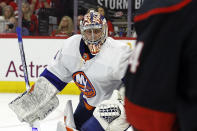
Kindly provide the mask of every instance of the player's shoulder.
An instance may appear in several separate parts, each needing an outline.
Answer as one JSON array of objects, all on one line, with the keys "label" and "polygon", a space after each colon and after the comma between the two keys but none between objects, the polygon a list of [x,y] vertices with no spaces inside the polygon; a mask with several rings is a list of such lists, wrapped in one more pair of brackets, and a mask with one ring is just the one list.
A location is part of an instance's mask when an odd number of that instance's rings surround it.
[{"label": "player's shoulder", "polygon": [[80,43],[82,36],[79,34],[75,35],[74,35],[64,40],[63,44],[62,51],[67,54],[68,53],[72,53],[70,52],[74,53],[76,51],[77,52],[79,48]]},{"label": "player's shoulder", "polygon": [[64,44],[71,43],[75,43],[80,42],[80,41],[82,37],[82,35],[78,34],[74,35],[69,37],[70,38],[65,39]]},{"label": "player's shoulder", "polygon": [[126,42],[122,42],[121,40],[116,40],[110,37],[108,37],[101,50],[101,54],[104,58],[105,59],[109,60],[106,62],[110,62],[108,63],[111,64],[111,62],[115,61],[115,60],[124,58],[125,56],[129,56],[132,52],[131,48],[130,47]]},{"label": "player's shoulder", "polygon": [[111,37],[108,37],[106,41],[106,47],[111,47],[108,49],[113,50],[118,50],[118,51],[122,50],[124,52],[126,50],[131,50],[129,45],[127,43],[123,42],[120,40],[116,40]]},{"label": "player's shoulder", "polygon": [[120,44],[121,42],[117,40],[115,40],[115,39],[111,37],[107,37],[106,41],[111,44],[113,45],[111,46],[116,46]]},{"label": "player's shoulder", "polygon": [[81,40],[82,36],[79,34],[75,35],[74,35],[64,40],[63,47],[64,48],[74,48],[78,46],[79,46],[79,44]]},{"label": "player's shoulder", "polygon": [[[186,13],[185,12],[185,7],[189,7],[186,11],[190,8],[192,8],[189,6],[195,6],[195,11],[193,10],[194,13],[196,10],[196,6],[194,2],[196,2],[196,0],[167,0],[163,1],[151,0],[145,0],[141,6],[138,10],[136,10],[135,14],[136,14],[134,18],[135,23],[140,21],[145,20],[151,17],[152,16],[158,16],[160,14],[175,13],[179,12],[180,14],[180,10],[184,10],[184,14],[189,15]],[[191,13],[193,12],[188,13],[190,14]]]},{"label": "player's shoulder", "polygon": [[82,35],[80,34],[76,34],[71,36],[67,39],[81,39],[82,37]]}]

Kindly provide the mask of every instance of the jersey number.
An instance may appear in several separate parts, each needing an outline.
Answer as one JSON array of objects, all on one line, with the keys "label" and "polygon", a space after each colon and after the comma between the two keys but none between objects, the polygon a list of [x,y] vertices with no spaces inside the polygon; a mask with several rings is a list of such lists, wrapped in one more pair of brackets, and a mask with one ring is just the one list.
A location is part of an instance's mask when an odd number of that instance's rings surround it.
[{"label": "jersey number", "polygon": [[136,46],[133,51],[133,55],[131,57],[129,61],[130,67],[130,72],[135,73],[136,73],[137,69],[137,68],[139,65],[139,58],[144,45],[144,43],[142,42],[138,42]]}]

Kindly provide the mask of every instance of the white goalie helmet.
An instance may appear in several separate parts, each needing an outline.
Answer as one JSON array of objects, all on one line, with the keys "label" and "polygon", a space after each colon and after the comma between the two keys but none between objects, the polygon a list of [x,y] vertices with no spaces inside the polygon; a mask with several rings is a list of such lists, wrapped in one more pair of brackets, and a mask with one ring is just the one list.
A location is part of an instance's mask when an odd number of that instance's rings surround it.
[{"label": "white goalie helmet", "polygon": [[105,41],[108,35],[108,28],[106,20],[101,14],[93,10],[90,10],[84,17],[84,18],[80,23],[80,28],[82,36],[82,37],[85,43],[88,47],[91,53],[91,54],[96,55],[100,50],[101,46]]}]

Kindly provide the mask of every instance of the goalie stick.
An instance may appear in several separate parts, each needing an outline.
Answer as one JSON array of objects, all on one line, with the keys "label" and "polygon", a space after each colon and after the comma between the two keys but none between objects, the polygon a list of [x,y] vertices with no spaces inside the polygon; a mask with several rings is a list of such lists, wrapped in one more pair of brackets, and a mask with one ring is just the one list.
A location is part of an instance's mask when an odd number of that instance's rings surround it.
[{"label": "goalie stick", "polygon": [[[28,74],[26,62],[25,55],[24,51],[22,38],[21,29],[20,27],[17,27],[16,30],[18,38],[18,42],[19,46],[20,54],[23,68],[24,76],[26,86],[26,90],[29,90],[30,89],[30,85],[28,77]],[[39,124],[40,123],[36,122],[32,125],[31,124],[32,131],[39,131],[38,128],[39,130],[38,126],[39,128]]]}]

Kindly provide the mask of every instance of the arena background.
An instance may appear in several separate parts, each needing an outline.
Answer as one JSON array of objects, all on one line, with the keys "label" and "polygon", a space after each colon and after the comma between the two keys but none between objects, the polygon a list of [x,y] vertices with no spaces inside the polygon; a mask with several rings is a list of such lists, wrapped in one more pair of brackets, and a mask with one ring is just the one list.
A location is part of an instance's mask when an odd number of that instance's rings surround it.
[{"label": "arena background", "polygon": [[[0,65],[1,69],[0,70],[0,92],[9,93],[21,93],[25,91],[26,90],[25,85],[22,66],[17,37],[15,36],[10,37],[6,36],[2,37],[1,35],[0,37],[0,41],[1,45],[4,45],[0,49],[0,61],[1,59]],[[40,74],[49,63],[50,63],[57,52],[62,46],[63,43],[66,38],[48,37],[32,37],[28,36],[30,37],[24,37],[23,40],[24,48],[26,59],[28,74],[31,86],[36,80]],[[64,89],[60,94],[79,94],[80,92],[77,86],[72,82],[70,82]],[[120,38],[114,38],[121,42],[129,44],[132,48],[135,46],[135,38],[131,38],[124,37]]]}]

